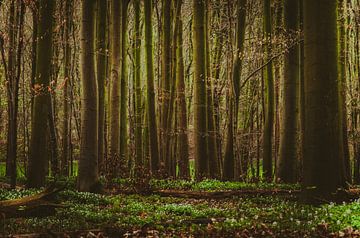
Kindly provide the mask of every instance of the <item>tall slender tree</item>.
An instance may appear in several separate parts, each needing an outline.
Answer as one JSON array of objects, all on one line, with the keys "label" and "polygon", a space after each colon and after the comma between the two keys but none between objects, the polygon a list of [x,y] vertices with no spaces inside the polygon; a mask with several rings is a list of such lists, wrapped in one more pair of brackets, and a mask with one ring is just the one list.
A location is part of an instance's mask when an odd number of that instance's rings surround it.
[{"label": "tall slender tree", "polygon": [[35,95],[34,100],[31,131],[32,131],[30,142],[27,187],[39,187],[44,186],[48,163],[49,161],[47,150],[47,143],[46,139],[48,130],[48,121],[50,97],[49,91],[49,87],[51,72],[51,66],[52,54],[53,16],[55,5],[55,1],[51,0],[39,0],[39,19],[37,43],[36,72],[35,83],[33,88]]},{"label": "tall slender tree", "polygon": [[148,125],[147,123],[149,139],[150,147],[150,164],[151,170],[154,176],[157,176],[160,167],[159,164],[159,151],[158,144],[157,125],[155,105],[155,94],[154,83],[153,60],[153,53],[152,30],[152,1],[144,1],[144,10],[145,32],[145,46],[147,81],[147,113]]},{"label": "tall slender tree", "polygon": [[195,165],[196,173],[196,178],[199,180],[208,176],[208,168],[209,166],[207,152],[207,142],[206,138],[207,134],[207,104],[206,81],[206,47],[204,39],[205,39],[205,4],[203,0],[193,0],[193,24],[194,62],[194,136],[194,155],[196,166]]},{"label": "tall slender tree", "polygon": [[135,80],[134,84],[135,86],[135,148],[136,152],[135,153],[136,158],[134,163],[138,166],[143,166],[142,147],[142,104],[141,81],[141,38],[140,15],[140,0],[134,0],[133,3],[134,7],[135,37],[134,48],[135,70],[134,74]]},{"label": "tall slender tree", "polygon": [[121,80],[120,103],[120,157],[122,165],[126,165],[128,150],[128,136],[127,122],[128,120],[127,113],[128,103],[127,105],[128,100],[127,96],[128,90],[127,79],[128,81],[127,66],[128,68],[127,61],[127,39],[128,33],[127,35],[128,23],[128,10],[129,0],[122,0],[121,9],[121,67],[120,82]]},{"label": "tall slender tree", "polygon": [[183,26],[182,22],[181,15],[182,0],[177,0],[177,5],[178,15],[177,13],[178,21],[178,31],[177,40],[176,75],[177,102],[178,117],[177,126],[177,134],[178,138],[177,140],[178,145],[177,147],[178,151],[179,177],[185,179],[189,178],[190,173],[189,168],[189,150],[187,117],[186,96],[185,83],[184,70],[183,41]]},{"label": "tall slender tree", "polygon": [[340,101],[341,121],[342,126],[343,144],[344,158],[345,174],[345,178],[347,182],[351,183],[351,174],[350,155],[348,141],[348,132],[347,119],[346,96],[346,89],[347,85],[346,80],[346,23],[345,0],[338,0],[338,14],[339,18],[338,29],[338,41],[339,58],[338,56],[339,62],[339,87],[340,93],[339,97]]},{"label": "tall slender tree", "polygon": [[72,50],[70,42],[71,36],[72,24],[72,17],[73,13],[72,10],[73,8],[71,0],[65,0],[65,13],[64,36],[64,85],[63,89],[64,99],[63,103],[64,107],[63,110],[64,114],[63,123],[62,149],[61,170],[61,175],[68,175],[69,173],[68,167],[69,159],[70,138],[71,134],[70,116],[71,114],[70,108],[71,108],[70,96],[71,76],[71,58]]},{"label": "tall slender tree", "polygon": [[[299,47],[297,43],[296,45],[289,49],[284,58],[284,71],[282,111],[280,130],[280,150],[279,159],[277,162],[277,178],[281,181],[287,183],[293,183],[298,179],[296,178],[298,166],[298,142],[297,144],[298,136],[298,118],[299,112],[298,108],[299,96]],[[284,25],[288,38],[292,40],[297,39],[297,35],[299,27],[299,1],[285,0],[284,3]]]},{"label": "tall slender tree", "polygon": [[111,83],[110,116],[109,122],[110,124],[109,128],[110,136],[110,156],[111,160],[115,160],[119,159],[120,155],[120,93],[121,87],[120,78],[121,56],[121,6],[120,1],[116,0],[111,0],[111,37],[110,41],[111,49]]},{"label": "tall slender tree", "polygon": [[165,163],[165,166],[169,171],[170,167],[170,157],[167,153],[168,144],[170,141],[169,127],[168,123],[169,113],[170,101],[171,75],[171,12],[171,0],[162,0],[162,34],[161,45],[162,49],[161,74],[161,99],[162,103],[161,114],[161,124],[160,128],[162,140],[160,144],[161,144],[161,156]]},{"label": "tall slender tree", "polygon": [[[9,27],[9,37],[10,41],[8,59],[7,85],[8,97],[8,115],[9,119],[8,128],[7,160],[7,175],[10,176],[11,186],[15,189],[17,174],[17,145],[18,131],[17,133],[18,125],[18,107],[19,83],[21,74],[22,58],[24,39],[24,33],[25,3],[23,2],[16,2],[18,3],[11,2],[10,10],[15,12],[10,12]],[[13,18],[17,18],[16,22]]]},{"label": "tall slender tree", "polygon": [[265,122],[263,130],[263,170],[264,178],[268,180],[272,178],[273,165],[272,152],[273,131],[274,113],[274,90],[273,69],[273,65],[270,59],[272,50],[271,44],[272,32],[271,26],[272,22],[271,11],[271,1],[267,0],[264,0],[263,3],[264,8],[263,19],[264,35],[266,44],[265,45],[265,61],[268,62],[264,70],[264,82],[265,90],[264,94],[265,108]]},{"label": "tall slender tree", "polygon": [[223,179],[228,180],[233,180],[234,178],[235,161],[234,148],[234,129],[237,130],[237,122],[239,104],[242,62],[241,56],[243,53],[244,48],[245,32],[246,27],[245,23],[246,19],[246,8],[247,0],[237,0],[237,16],[236,39],[236,52],[234,61],[233,65],[232,80],[233,92],[230,93],[231,97],[229,105],[230,109],[228,125],[228,129],[226,147],[224,160],[224,164]]},{"label": "tall slender tree", "polygon": [[96,30],[96,51],[97,55],[96,62],[97,72],[98,96],[98,156],[98,160],[99,168],[103,168],[105,151],[104,142],[105,137],[104,132],[105,128],[105,89],[106,73],[107,51],[107,47],[106,45],[107,41],[106,37],[107,19],[107,2],[103,0],[97,0]]},{"label": "tall slender tree", "polygon": [[94,42],[95,38],[95,11],[96,1],[92,0],[82,0],[82,5],[81,14],[82,18],[81,29],[81,80],[82,86],[81,103],[81,130],[80,153],[78,179],[78,188],[80,191],[91,192],[97,190],[98,180],[98,106],[97,85],[95,71],[95,46]]},{"label": "tall slender tree", "polygon": [[210,38],[211,14],[211,4],[209,0],[206,0],[205,3],[206,10],[205,11],[205,33],[206,39],[205,37],[206,57],[206,78],[207,100],[207,126],[208,128],[207,145],[209,165],[209,177],[218,179],[221,177],[221,173],[219,163],[217,148],[217,139],[216,141],[217,134],[216,130],[214,113],[213,86],[213,80],[211,72],[211,62],[210,58],[211,54],[210,49],[211,48],[210,43],[211,39]]}]

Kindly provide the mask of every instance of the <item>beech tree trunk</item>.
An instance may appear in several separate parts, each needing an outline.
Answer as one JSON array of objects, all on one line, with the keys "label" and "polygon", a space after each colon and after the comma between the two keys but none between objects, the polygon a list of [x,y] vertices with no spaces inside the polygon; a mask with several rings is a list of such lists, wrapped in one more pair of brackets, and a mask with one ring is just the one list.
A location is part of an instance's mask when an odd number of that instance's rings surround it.
[{"label": "beech tree trunk", "polygon": [[30,142],[27,186],[37,188],[44,186],[47,173],[47,169],[49,161],[47,150],[47,145],[48,121],[50,98],[48,87],[49,87],[51,72],[51,65],[52,55],[53,15],[55,6],[55,2],[52,0],[39,0],[39,18],[37,43],[36,74],[35,82],[33,90],[35,91],[33,108],[31,137]]},{"label": "beech tree trunk", "polygon": [[82,18],[81,33],[81,81],[82,85],[81,104],[81,130],[80,153],[78,180],[78,187],[79,191],[88,192],[92,192],[96,190],[96,186],[98,182],[98,108],[97,85],[95,71],[95,46],[94,42],[95,38],[95,7],[96,2],[92,0],[82,0],[82,5],[81,14]]},{"label": "beech tree trunk", "polygon": [[160,166],[159,161],[158,134],[157,136],[157,125],[155,105],[155,94],[154,83],[153,60],[153,53],[152,30],[152,1],[144,1],[145,40],[145,47],[147,80],[147,108],[148,130],[150,149],[150,165],[152,174],[156,177],[159,171]]},{"label": "beech tree trunk", "polygon": [[344,177],[343,144],[342,129],[340,121],[341,111],[339,107],[338,61],[337,42],[338,44],[337,29],[337,1],[319,0],[315,1],[311,0],[304,0],[304,22],[305,56],[305,114],[304,157],[304,167],[303,186],[306,197],[314,194],[318,196],[329,195],[345,185]]},{"label": "beech tree trunk", "polygon": [[206,46],[204,40],[206,36],[205,29],[205,5],[203,0],[193,0],[193,39],[194,49],[193,53],[194,61],[194,129],[194,151],[196,178],[200,180],[208,176],[209,166],[207,151],[207,142],[206,137],[208,132],[207,129],[207,104],[206,81]]},{"label": "beech tree trunk", "polygon": [[[299,98],[299,46],[297,45],[289,49],[284,58],[284,74],[283,91],[282,112],[280,128],[280,150],[279,159],[277,162],[277,179],[286,183],[294,183],[297,181],[298,157],[298,128],[299,110],[298,106]],[[284,23],[287,36],[291,39],[296,39],[299,23],[298,19],[299,7],[299,2],[291,0],[284,0]]]},{"label": "beech tree trunk", "polygon": [[[265,90],[264,94],[265,108],[265,121],[263,131],[263,175],[266,180],[271,180],[272,178],[273,165],[272,152],[273,131],[274,113],[274,90],[273,69],[273,65],[271,60],[266,66],[264,70],[264,82]],[[265,62],[268,62],[271,57],[271,43],[272,33],[271,26],[272,22],[271,11],[271,4],[269,0],[263,0],[264,7],[263,20],[264,27],[265,47]]]}]

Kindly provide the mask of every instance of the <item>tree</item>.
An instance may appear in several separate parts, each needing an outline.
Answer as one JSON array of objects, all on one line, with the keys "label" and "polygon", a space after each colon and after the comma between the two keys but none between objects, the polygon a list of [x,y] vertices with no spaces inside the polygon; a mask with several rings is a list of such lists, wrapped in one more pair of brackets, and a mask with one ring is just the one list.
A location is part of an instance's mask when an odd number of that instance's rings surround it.
[{"label": "tree", "polygon": [[196,178],[199,180],[208,176],[208,169],[207,144],[206,136],[207,134],[207,111],[206,78],[206,67],[205,63],[206,59],[205,51],[205,5],[203,0],[193,0],[193,24],[194,62],[194,148],[194,155],[196,166]]},{"label": "tree", "polygon": [[165,163],[165,166],[169,173],[171,167],[170,156],[167,152],[168,148],[168,144],[170,141],[170,135],[169,131],[171,126],[168,122],[168,118],[172,116],[169,115],[170,101],[171,75],[171,4],[172,0],[162,0],[162,46],[162,57],[161,66],[162,70],[161,75],[161,98],[162,102],[161,115],[161,124],[160,129],[162,138],[161,147],[161,156]]},{"label": "tree", "polygon": [[271,4],[269,0],[264,0],[263,3],[264,5],[263,22],[265,41],[265,62],[269,62],[266,66],[264,72],[265,98],[265,116],[265,122],[263,130],[263,174],[265,179],[271,180],[272,176],[273,165],[272,158],[272,139],[273,133],[274,111],[274,90],[273,71],[273,67],[271,59],[271,26],[272,22],[271,11]]},{"label": "tree", "polygon": [[111,37],[110,41],[111,47],[111,83],[110,116],[109,122],[110,124],[109,128],[110,136],[110,156],[111,160],[115,161],[119,159],[120,153],[120,92],[121,88],[120,77],[121,55],[121,40],[122,40],[120,31],[121,29],[121,8],[120,1],[112,0],[111,3]]},{"label": "tree", "polygon": [[339,64],[339,84],[340,96],[339,94],[340,109],[343,139],[344,164],[345,168],[345,178],[347,182],[351,182],[351,174],[350,155],[348,141],[348,132],[347,119],[346,96],[346,89],[347,85],[346,80],[346,26],[346,20],[345,16],[346,16],[344,0],[338,0],[338,13],[340,20],[338,26],[338,37],[339,43],[338,41],[339,58],[338,56]]},{"label": "tree", "polygon": [[94,45],[95,35],[95,7],[96,2],[92,0],[82,0],[82,5],[81,14],[82,18],[81,29],[81,80],[82,86],[81,103],[81,130],[80,153],[78,179],[78,187],[79,191],[89,192],[97,190],[98,176],[98,108],[97,85],[95,71],[95,49]]},{"label": "tree", "polygon": [[120,157],[122,166],[126,164],[127,158],[127,143],[128,139],[127,122],[128,118],[127,117],[127,90],[128,92],[127,82],[128,78],[127,77],[127,36],[128,10],[129,0],[121,0],[121,59],[121,72],[120,77],[121,81],[120,102]]},{"label": "tree", "polygon": [[44,186],[48,163],[49,161],[47,150],[47,143],[46,139],[48,130],[48,121],[50,97],[49,87],[51,72],[51,64],[48,63],[52,61],[52,46],[53,14],[55,5],[55,1],[51,0],[39,0],[39,12],[40,10],[39,18],[37,42],[36,73],[34,88],[33,89],[35,94],[34,99],[33,112],[31,130],[32,132],[30,141],[27,186],[36,188]]},{"label": "tree", "polygon": [[24,31],[25,3],[23,2],[17,2],[17,5],[13,0],[10,5],[9,28],[9,39],[10,43],[9,46],[7,70],[7,77],[8,107],[8,115],[9,119],[8,128],[7,152],[6,175],[10,177],[11,185],[15,189],[17,176],[17,145],[18,131],[17,133],[18,125],[18,104],[19,84],[21,72],[23,46],[24,38],[23,40]]},{"label": "tree", "polygon": [[159,151],[158,144],[157,125],[155,109],[155,94],[154,83],[153,60],[153,54],[152,31],[152,1],[144,1],[144,10],[145,32],[145,46],[147,81],[147,116],[148,122],[147,126],[150,145],[150,157],[151,161],[150,165],[152,174],[156,177],[159,170]]},{"label": "tree", "polygon": [[176,70],[176,79],[177,99],[178,119],[177,124],[177,132],[178,140],[177,138],[178,146],[177,145],[178,152],[179,176],[184,179],[188,179],[190,174],[189,173],[189,150],[187,116],[186,99],[185,80],[184,76],[183,41],[183,26],[182,22],[181,15],[182,0],[177,0],[177,6],[178,14],[177,12],[178,22],[177,46],[177,50],[176,63],[177,63]]},{"label": "tree", "polygon": [[64,105],[63,111],[64,113],[63,126],[62,151],[61,170],[61,174],[67,176],[69,173],[68,165],[69,161],[69,152],[71,132],[70,127],[71,129],[70,121],[71,109],[70,111],[71,105],[70,98],[71,74],[71,58],[72,50],[70,42],[72,24],[72,8],[73,8],[71,0],[66,0],[65,5],[65,14],[64,37],[64,85],[63,89],[64,97],[63,105]]},{"label": "tree", "polygon": [[206,0],[205,3],[206,10],[205,19],[205,33],[206,39],[205,37],[206,56],[205,54],[206,60],[206,78],[207,100],[207,126],[208,128],[207,145],[209,165],[209,177],[214,178],[220,179],[221,175],[217,149],[217,139],[216,141],[217,133],[215,123],[214,109],[213,90],[213,82],[211,72],[211,65],[210,54],[211,56],[210,47],[210,32],[209,28],[211,23],[211,5],[209,0]]},{"label": "tree", "polygon": [[96,59],[97,75],[96,75],[98,87],[98,149],[98,160],[99,168],[103,168],[104,158],[105,153],[104,142],[105,137],[104,133],[105,121],[105,90],[106,72],[107,50],[106,42],[107,14],[107,2],[103,0],[97,0],[96,31],[96,48],[97,57]]},{"label": "tree", "polygon": [[135,35],[134,48],[135,70],[134,74],[135,80],[134,84],[135,86],[135,148],[136,152],[135,153],[136,158],[135,159],[135,163],[138,167],[143,165],[142,148],[142,108],[141,77],[141,39],[140,16],[140,0],[134,0],[133,3],[134,7]]},{"label": "tree", "polygon": [[[282,113],[280,128],[280,149],[279,158],[277,166],[277,178],[281,181],[287,183],[294,183],[297,181],[298,157],[297,155],[298,151],[298,127],[299,111],[298,107],[299,97],[299,47],[297,43],[296,45],[289,49],[284,58],[284,73],[283,90]],[[285,0],[284,3],[284,24],[287,36],[290,40],[296,39],[299,23],[299,1]]]},{"label": "tree", "polygon": [[[236,52],[235,59],[233,64],[232,81],[233,90],[230,94],[229,113],[229,117],[227,138],[225,154],[224,159],[224,163],[223,180],[233,180],[234,178],[235,157],[234,152],[234,128],[237,129],[237,122],[236,124],[238,114],[240,91],[241,75],[242,65],[241,56],[243,53],[244,48],[245,32],[246,8],[247,0],[237,0],[237,17],[236,40]],[[234,111],[234,106],[235,108],[235,114]]]},{"label": "tree", "polygon": [[316,195],[321,196],[328,195],[344,185],[343,172],[344,170],[342,144],[342,130],[340,122],[339,87],[338,80],[338,58],[337,45],[338,41],[337,32],[337,1],[317,0],[319,1],[308,0],[304,0],[304,19],[305,63],[304,67],[305,75],[305,124],[304,147],[304,161],[303,188],[306,196]]}]

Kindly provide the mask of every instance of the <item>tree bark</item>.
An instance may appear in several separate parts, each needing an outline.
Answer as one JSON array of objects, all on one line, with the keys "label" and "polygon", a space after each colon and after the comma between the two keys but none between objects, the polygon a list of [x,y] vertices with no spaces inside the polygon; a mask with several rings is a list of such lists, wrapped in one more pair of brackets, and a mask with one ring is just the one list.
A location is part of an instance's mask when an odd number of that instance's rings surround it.
[{"label": "tree bark", "polygon": [[338,72],[338,58],[337,45],[338,41],[337,32],[337,1],[317,0],[319,1],[308,0],[304,0],[304,12],[305,66],[305,124],[304,147],[304,165],[303,184],[304,194],[307,198],[312,195],[323,196],[335,191],[339,188],[344,186],[344,166],[342,146],[342,130],[340,120],[339,95]]},{"label": "tree bark", "polygon": [[81,81],[82,85],[81,104],[81,130],[80,153],[78,181],[78,187],[79,191],[90,192],[95,192],[98,181],[98,108],[97,85],[95,71],[95,49],[94,45],[95,33],[95,1],[91,0],[82,0],[82,5],[81,14],[82,18],[81,31]]},{"label": "tree bark", "polygon": [[155,94],[154,83],[153,60],[152,23],[152,1],[144,1],[144,11],[145,19],[144,17],[145,25],[145,46],[147,81],[147,107],[148,131],[150,147],[150,165],[152,174],[156,177],[158,174],[160,166],[159,161],[158,134],[157,136],[157,125],[155,105]]},{"label": "tree bark", "polygon": [[[273,69],[273,65],[271,60],[266,66],[264,71],[265,101],[265,121],[263,131],[263,175],[266,180],[271,180],[272,178],[273,165],[272,154],[272,150],[274,113],[274,92]],[[269,0],[263,0],[264,8],[264,13],[263,18],[265,43],[265,60],[268,61],[271,57],[271,41],[272,37],[271,28],[272,21],[271,12],[271,5]]]},{"label": "tree bark", "polygon": [[104,144],[105,136],[105,94],[106,74],[107,52],[107,38],[106,34],[107,24],[107,2],[103,0],[97,0],[97,11],[96,20],[97,18],[96,27],[97,29],[96,34],[96,38],[97,56],[96,61],[97,73],[98,95],[98,157],[98,161],[99,171],[101,171],[104,167],[105,148]]},{"label": "tree bark", "polygon": [[140,0],[134,0],[133,2],[134,6],[135,30],[134,52],[135,64],[135,83],[134,81],[135,89],[135,148],[135,165],[138,167],[143,165],[142,146],[142,103],[141,80],[141,39],[140,16]]},{"label": "tree bark", "polygon": [[176,61],[177,65],[176,70],[177,99],[178,119],[177,133],[178,137],[177,141],[178,143],[178,154],[179,174],[180,178],[184,179],[188,179],[190,177],[189,164],[189,150],[187,116],[186,98],[185,81],[184,72],[183,39],[183,26],[181,16],[181,12],[182,0],[177,0],[177,7],[180,8],[177,17],[180,18],[178,23],[177,48],[177,54]]},{"label": "tree bark", "polygon": [[[298,111],[299,91],[299,46],[296,46],[289,49],[284,58],[284,72],[283,91],[282,112],[280,128],[280,150],[279,159],[277,162],[277,179],[286,183],[293,183],[297,182],[298,156],[298,127],[299,109]],[[285,0],[284,5],[284,24],[288,39],[289,41],[296,39],[299,23],[298,19],[299,5],[299,1]]]},{"label": "tree bark", "polygon": [[207,143],[206,136],[208,132],[207,129],[207,106],[206,83],[206,48],[204,40],[205,38],[205,5],[203,0],[193,0],[193,36],[194,50],[193,54],[194,60],[194,121],[194,151],[196,178],[200,180],[208,176],[208,171],[209,164],[207,152]]},{"label": "tree bark", "polygon": [[49,87],[51,71],[51,64],[48,63],[52,61],[52,42],[53,16],[55,5],[54,1],[50,0],[39,0],[39,12],[40,10],[39,18],[37,44],[37,52],[36,75],[34,87],[33,89],[35,94],[34,99],[32,122],[32,133],[30,141],[30,146],[28,172],[27,186],[37,188],[45,185],[46,170],[49,160],[47,150],[47,144],[46,140],[48,129],[48,117],[50,100]]}]

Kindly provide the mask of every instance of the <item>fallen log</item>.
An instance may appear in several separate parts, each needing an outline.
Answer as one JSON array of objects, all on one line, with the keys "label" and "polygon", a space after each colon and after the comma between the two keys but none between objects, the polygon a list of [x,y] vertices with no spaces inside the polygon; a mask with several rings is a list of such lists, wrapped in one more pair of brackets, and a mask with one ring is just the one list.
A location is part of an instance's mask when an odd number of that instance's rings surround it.
[{"label": "fallen log", "polygon": [[8,200],[0,201],[0,212],[2,219],[6,218],[29,217],[41,217],[50,215],[55,214],[56,208],[64,207],[64,205],[59,204],[52,202],[55,195],[64,188],[56,188],[53,186],[51,186],[42,192],[32,195],[17,199]]},{"label": "fallen log", "polygon": [[223,191],[193,191],[171,190],[161,190],[155,191],[152,193],[164,197],[177,197],[182,198],[203,199],[220,199],[232,197],[237,196],[260,196],[283,195],[296,195],[300,193],[300,190],[288,190],[274,189],[272,190],[245,190]]}]

